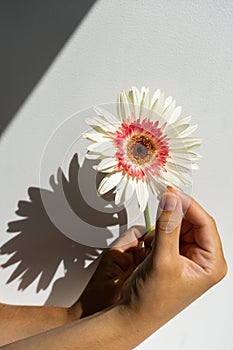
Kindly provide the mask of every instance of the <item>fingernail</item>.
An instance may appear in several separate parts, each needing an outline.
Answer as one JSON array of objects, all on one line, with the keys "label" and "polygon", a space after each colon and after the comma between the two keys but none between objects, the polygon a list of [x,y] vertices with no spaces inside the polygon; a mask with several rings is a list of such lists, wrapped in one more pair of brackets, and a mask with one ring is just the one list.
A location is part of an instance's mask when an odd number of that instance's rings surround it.
[{"label": "fingernail", "polygon": [[177,196],[173,193],[170,192],[165,194],[162,197],[159,205],[162,210],[170,211],[174,211],[176,207],[177,201]]}]

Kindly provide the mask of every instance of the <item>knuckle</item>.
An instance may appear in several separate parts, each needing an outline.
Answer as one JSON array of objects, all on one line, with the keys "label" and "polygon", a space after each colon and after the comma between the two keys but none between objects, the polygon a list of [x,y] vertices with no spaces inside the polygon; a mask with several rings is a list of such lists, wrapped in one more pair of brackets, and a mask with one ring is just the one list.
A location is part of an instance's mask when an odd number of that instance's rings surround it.
[{"label": "knuckle", "polygon": [[156,230],[159,231],[163,231],[161,232],[166,231],[167,223],[166,221],[160,220],[156,223]]},{"label": "knuckle", "polygon": [[180,223],[180,218],[175,216],[171,216],[168,220],[163,220],[161,219],[157,221],[156,226],[156,230],[163,233],[164,232],[170,232],[175,230]]},{"label": "knuckle", "polygon": [[218,281],[222,280],[226,275],[228,270],[227,264],[225,260],[225,258],[222,262],[220,269],[219,267],[218,277]]},{"label": "knuckle", "polygon": [[221,281],[226,275],[228,271],[228,267],[226,262],[225,259],[222,259],[221,263],[218,263],[218,268],[216,268],[214,272],[212,278],[213,276],[213,283],[215,284]]},{"label": "knuckle", "polygon": [[210,224],[212,224],[215,228],[216,226],[216,222],[213,216],[209,215],[209,220]]},{"label": "knuckle", "polygon": [[167,221],[163,220],[159,220],[156,225],[156,230],[160,232],[165,232],[165,233],[173,231],[177,226],[178,222],[174,219],[169,218],[171,219]]},{"label": "knuckle", "polygon": [[145,231],[145,227],[141,225],[133,225],[131,228],[126,231],[125,236],[126,238],[126,236],[132,239],[132,240],[136,240],[144,235]]},{"label": "knuckle", "polygon": [[156,230],[159,231],[166,231],[167,223],[166,221],[160,220],[158,222],[157,220],[156,226]]}]

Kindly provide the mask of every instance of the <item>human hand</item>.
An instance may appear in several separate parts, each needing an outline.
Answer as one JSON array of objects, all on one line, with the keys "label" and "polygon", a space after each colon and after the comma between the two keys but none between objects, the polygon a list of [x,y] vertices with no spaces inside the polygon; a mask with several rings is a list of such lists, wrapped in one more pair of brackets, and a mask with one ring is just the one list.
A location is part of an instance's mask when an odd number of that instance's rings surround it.
[{"label": "human hand", "polygon": [[[77,303],[82,304],[82,317],[90,315],[117,303],[122,295],[122,288],[124,303],[130,304],[133,293],[139,294],[137,302],[141,299],[138,288],[139,282],[147,283],[154,264],[158,271],[153,278],[153,284],[164,302],[164,296],[169,294],[169,300],[175,297],[172,281],[177,281],[177,275],[182,276],[177,294],[186,286],[190,296],[190,303],[224,276],[226,268],[226,264],[222,253],[221,244],[214,221],[192,198],[180,193],[177,198],[177,206],[174,211],[163,211],[159,208],[160,216],[157,222],[156,237],[153,231],[145,237],[145,248],[142,248],[141,242],[145,230],[144,226],[136,226],[131,228],[109,249],[105,252],[95,272]],[[172,195],[178,196],[176,191],[172,190],[167,194],[170,201]],[[169,246],[162,248],[166,241]],[[187,214],[182,218],[183,210]],[[170,287],[172,294],[167,293]],[[190,285],[196,286],[191,290]],[[176,307],[181,310],[182,305]],[[145,284],[142,288],[147,288]],[[154,241],[151,247],[153,237]],[[161,235],[161,243],[159,235]]]},{"label": "human hand", "polygon": [[[128,322],[132,327],[132,331],[138,339],[134,339],[136,344],[142,341],[185,308],[226,275],[227,267],[223,254],[221,243],[214,219],[193,199],[175,190],[171,190],[164,195],[160,204],[160,214],[156,224],[155,234],[153,240],[150,253],[131,276],[124,287],[121,303],[124,317],[128,318]],[[184,211],[185,216],[181,218]]]},{"label": "human hand", "polygon": [[72,308],[77,310],[76,314],[81,314],[81,318],[88,316],[104,309],[118,302],[120,298],[123,286],[125,282],[134,271],[138,265],[142,262],[145,257],[145,249],[142,247],[141,240],[145,232],[145,226],[133,226],[128,230],[116,241],[112,247],[106,250],[101,258],[97,268],[76,304]]},{"label": "human hand", "polygon": [[[80,321],[74,321],[67,325],[56,328],[49,332],[44,332],[24,340],[7,345],[7,349],[27,349],[35,347],[39,349],[49,348],[57,350],[57,345],[69,348],[78,348],[95,349],[130,350],[140,343],[216,283],[220,281],[226,273],[227,267],[223,254],[220,240],[214,220],[204,210],[197,202],[185,195],[172,190],[168,192],[161,202],[155,233],[150,233],[145,239],[145,249],[141,245],[144,228],[133,228],[121,237],[120,241],[105,254],[88,287],[81,298],[85,312],[95,312],[93,300],[97,300],[98,309],[105,308],[106,304],[114,303],[112,308],[105,309],[92,317],[87,317]],[[88,311],[88,304],[92,305]],[[182,218],[182,213],[186,214]]]}]

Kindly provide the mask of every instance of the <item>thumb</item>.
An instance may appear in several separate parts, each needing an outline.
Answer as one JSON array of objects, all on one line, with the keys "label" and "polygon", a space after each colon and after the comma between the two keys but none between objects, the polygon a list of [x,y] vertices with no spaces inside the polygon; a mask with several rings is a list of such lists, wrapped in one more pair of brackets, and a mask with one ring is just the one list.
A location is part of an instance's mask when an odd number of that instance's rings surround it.
[{"label": "thumb", "polygon": [[153,248],[153,255],[155,259],[159,259],[173,257],[177,256],[179,253],[179,240],[180,232],[182,217],[182,203],[180,198],[178,192],[172,191],[174,192],[166,192],[162,197],[160,201],[158,210],[157,215],[157,220],[155,230],[155,238]]}]

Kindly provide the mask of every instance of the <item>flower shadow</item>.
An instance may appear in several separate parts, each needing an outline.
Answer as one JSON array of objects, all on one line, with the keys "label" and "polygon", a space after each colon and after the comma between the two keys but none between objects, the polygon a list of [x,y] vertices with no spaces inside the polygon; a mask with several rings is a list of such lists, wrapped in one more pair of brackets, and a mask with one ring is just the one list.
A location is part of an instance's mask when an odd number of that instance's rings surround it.
[{"label": "flower shadow", "polygon": [[[98,257],[101,251],[94,246],[90,246],[79,243],[78,234],[75,240],[72,239],[59,230],[52,221],[45,208],[42,198],[48,198],[51,205],[58,209],[62,208],[62,201],[64,201],[64,195],[72,211],[84,222],[92,226],[97,234],[99,229],[101,233],[98,237],[98,247],[107,247],[107,240],[112,238],[112,232],[107,228],[118,224],[121,232],[127,223],[127,214],[124,208],[117,209],[118,218],[115,217],[114,212],[106,212],[103,207],[97,209],[90,206],[83,197],[79,182],[79,176],[81,171],[85,176],[85,182],[84,186],[90,186],[90,181],[94,181],[90,177],[93,161],[85,160],[81,168],[76,154],[70,162],[68,178],[66,178],[63,172],[59,168],[57,174],[57,183],[55,180],[55,175],[51,175],[50,180],[51,190],[43,189],[35,187],[29,187],[28,192],[30,201],[19,201],[17,213],[22,219],[8,223],[8,233],[19,233],[1,246],[0,255],[11,255],[6,262],[2,264],[2,268],[6,268],[17,263],[16,267],[8,279],[7,284],[17,279],[19,280],[18,290],[24,290],[38,278],[37,288],[37,292],[48,288],[61,262],[64,264],[65,275],[54,282],[51,292],[46,302],[47,305],[54,305],[67,306],[72,304],[78,298],[95,269],[98,263]],[[110,193],[105,197],[105,201],[112,201],[114,195]],[[85,267],[85,262],[88,258],[92,263]],[[101,179],[97,176],[97,182]],[[77,231],[81,228],[77,227]],[[63,194],[61,197],[61,190]]]}]

